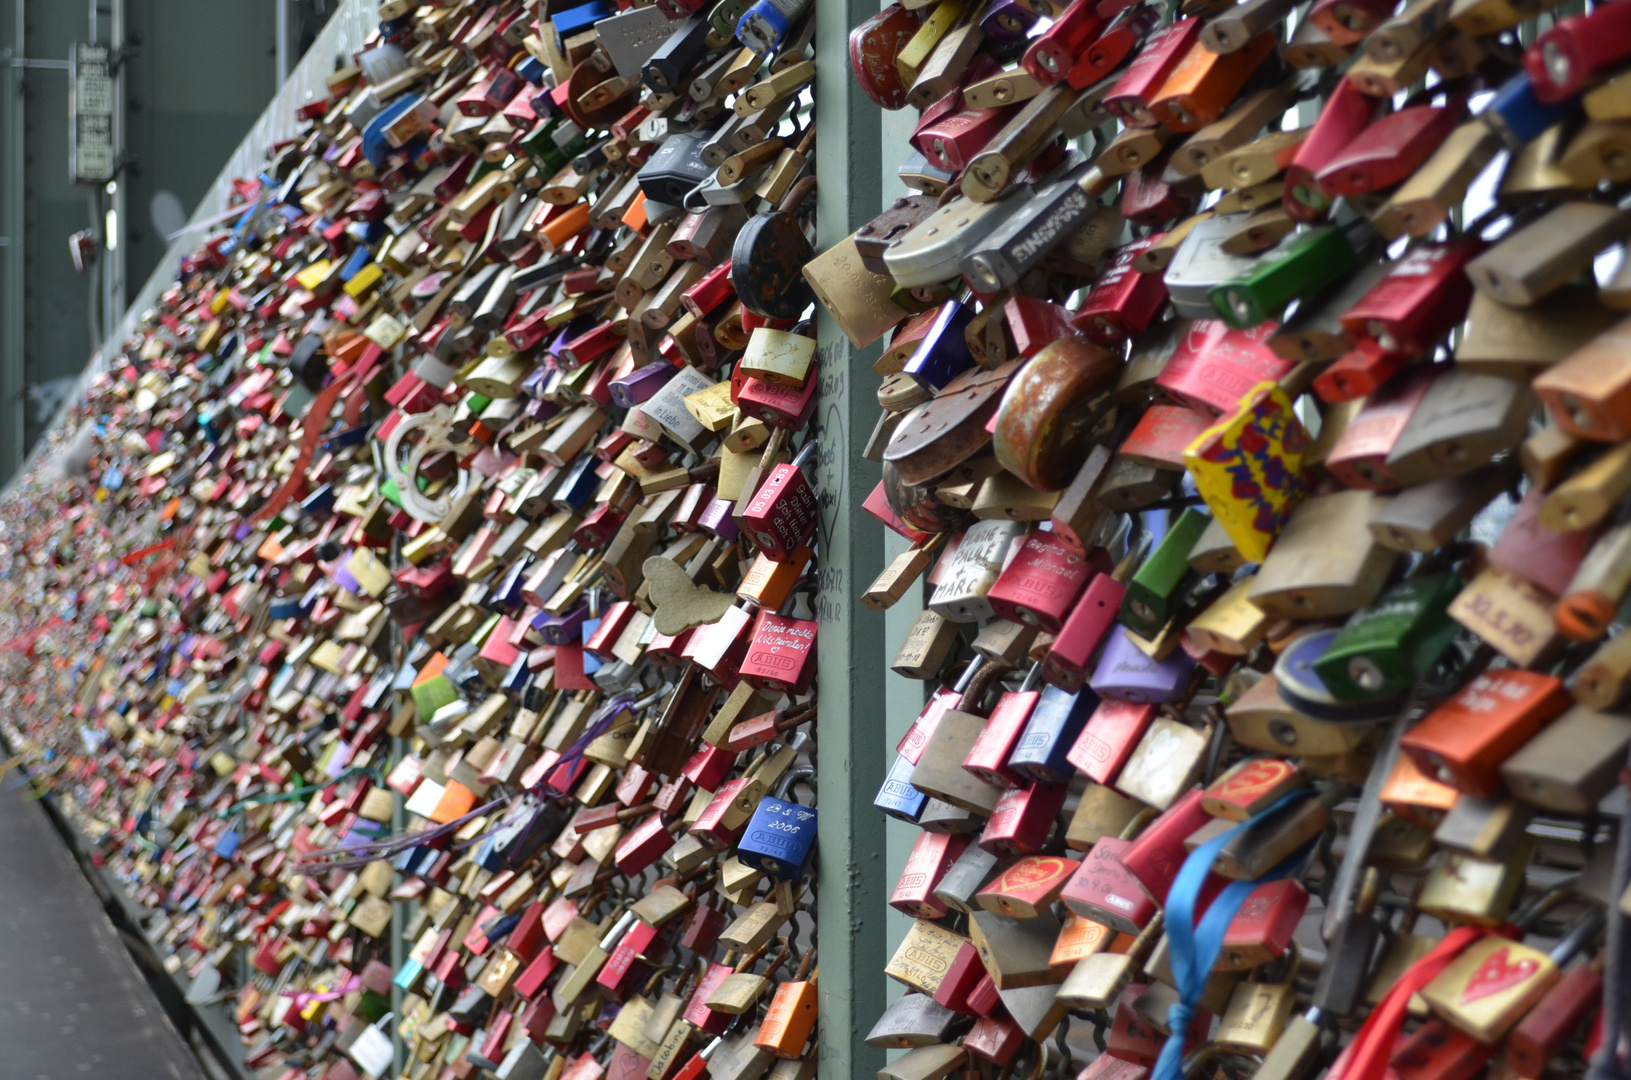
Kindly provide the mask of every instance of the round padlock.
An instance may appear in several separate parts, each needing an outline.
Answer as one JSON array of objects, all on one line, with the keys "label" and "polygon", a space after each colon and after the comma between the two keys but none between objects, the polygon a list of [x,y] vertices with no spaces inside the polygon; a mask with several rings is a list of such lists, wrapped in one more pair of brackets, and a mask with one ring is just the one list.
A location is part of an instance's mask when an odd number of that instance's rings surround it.
[{"label": "round padlock", "polygon": [[1110,405],[1098,400],[1105,391],[1112,389],[1121,368],[1118,359],[1107,350],[1081,337],[1066,337],[1043,347],[1010,382],[997,411],[994,441],[995,456],[1005,468],[1039,491],[1058,491],[1067,486],[1089,450],[1092,436]]},{"label": "round padlock", "polygon": [[952,531],[963,518],[964,511],[956,509],[939,500],[934,493],[934,481],[917,484],[909,484],[902,480],[899,470],[891,463],[885,461],[882,471],[882,482],[885,494],[891,508],[906,524],[920,532],[933,534]]}]

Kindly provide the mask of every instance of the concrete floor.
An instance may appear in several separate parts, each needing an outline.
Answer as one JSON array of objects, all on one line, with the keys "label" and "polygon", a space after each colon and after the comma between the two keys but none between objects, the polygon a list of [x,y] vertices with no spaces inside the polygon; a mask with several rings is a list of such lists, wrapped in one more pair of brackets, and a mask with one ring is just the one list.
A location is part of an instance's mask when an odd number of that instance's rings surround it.
[{"label": "concrete floor", "polygon": [[0,782],[0,1080],[204,1080],[198,1062],[169,1022],[43,808],[28,798],[27,788],[16,788],[14,774]]}]

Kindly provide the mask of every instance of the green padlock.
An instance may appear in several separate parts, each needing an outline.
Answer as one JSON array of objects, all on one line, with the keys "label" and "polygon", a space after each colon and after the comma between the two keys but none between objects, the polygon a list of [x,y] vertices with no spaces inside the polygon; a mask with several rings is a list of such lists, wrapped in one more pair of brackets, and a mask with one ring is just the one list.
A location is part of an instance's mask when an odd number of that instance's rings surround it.
[{"label": "green padlock", "polygon": [[1208,294],[1214,308],[1226,323],[1239,330],[1257,326],[1282,310],[1291,300],[1310,293],[1342,278],[1357,269],[1358,255],[1347,231],[1339,226],[1322,226],[1290,234],[1259,257],[1254,267],[1243,276],[1214,286]]},{"label": "green padlock", "polygon": [[1350,701],[1403,692],[1413,686],[1433,667],[1460,628],[1447,614],[1447,608],[1463,586],[1456,574],[1440,572],[1406,580],[1385,591],[1373,604],[1354,613],[1313,667],[1331,694],[1339,700]]},{"label": "green padlock", "polygon": [[1118,615],[1120,622],[1141,636],[1151,638],[1158,634],[1172,616],[1178,599],[1186,582],[1198,576],[1188,566],[1188,556],[1212,520],[1195,508],[1186,508],[1129,581]]},{"label": "green padlock", "polygon": [[710,11],[709,20],[711,29],[722,38],[728,40],[735,36],[737,24],[750,5],[744,0],[722,0]]},{"label": "green padlock", "polygon": [[550,176],[559,171],[574,157],[588,147],[587,140],[581,130],[563,113],[549,122],[538,125],[519,141],[519,148],[539,165],[540,172]]}]

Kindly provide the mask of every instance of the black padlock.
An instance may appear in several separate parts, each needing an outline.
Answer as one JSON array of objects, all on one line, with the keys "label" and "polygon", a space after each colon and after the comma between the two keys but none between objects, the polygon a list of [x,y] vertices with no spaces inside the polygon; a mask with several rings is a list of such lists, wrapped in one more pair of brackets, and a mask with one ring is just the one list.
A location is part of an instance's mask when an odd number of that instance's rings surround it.
[{"label": "black padlock", "polygon": [[814,293],[801,271],[816,254],[799,219],[799,209],[816,185],[813,177],[806,177],[792,187],[776,211],[752,216],[738,234],[732,251],[732,284],[744,308],[765,318],[796,319],[814,300]]}]

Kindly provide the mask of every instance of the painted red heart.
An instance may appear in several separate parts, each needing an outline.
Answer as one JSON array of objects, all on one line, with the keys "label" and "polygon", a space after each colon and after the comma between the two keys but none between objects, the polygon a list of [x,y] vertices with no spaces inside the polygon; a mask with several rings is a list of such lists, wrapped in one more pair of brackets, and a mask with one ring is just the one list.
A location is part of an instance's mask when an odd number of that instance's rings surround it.
[{"label": "painted red heart", "polygon": [[1510,962],[1510,948],[1503,946],[1486,957],[1470,978],[1462,994],[1461,1003],[1465,1005],[1522,984],[1535,975],[1539,968],[1539,962],[1533,958],[1525,958],[1514,963]]}]

